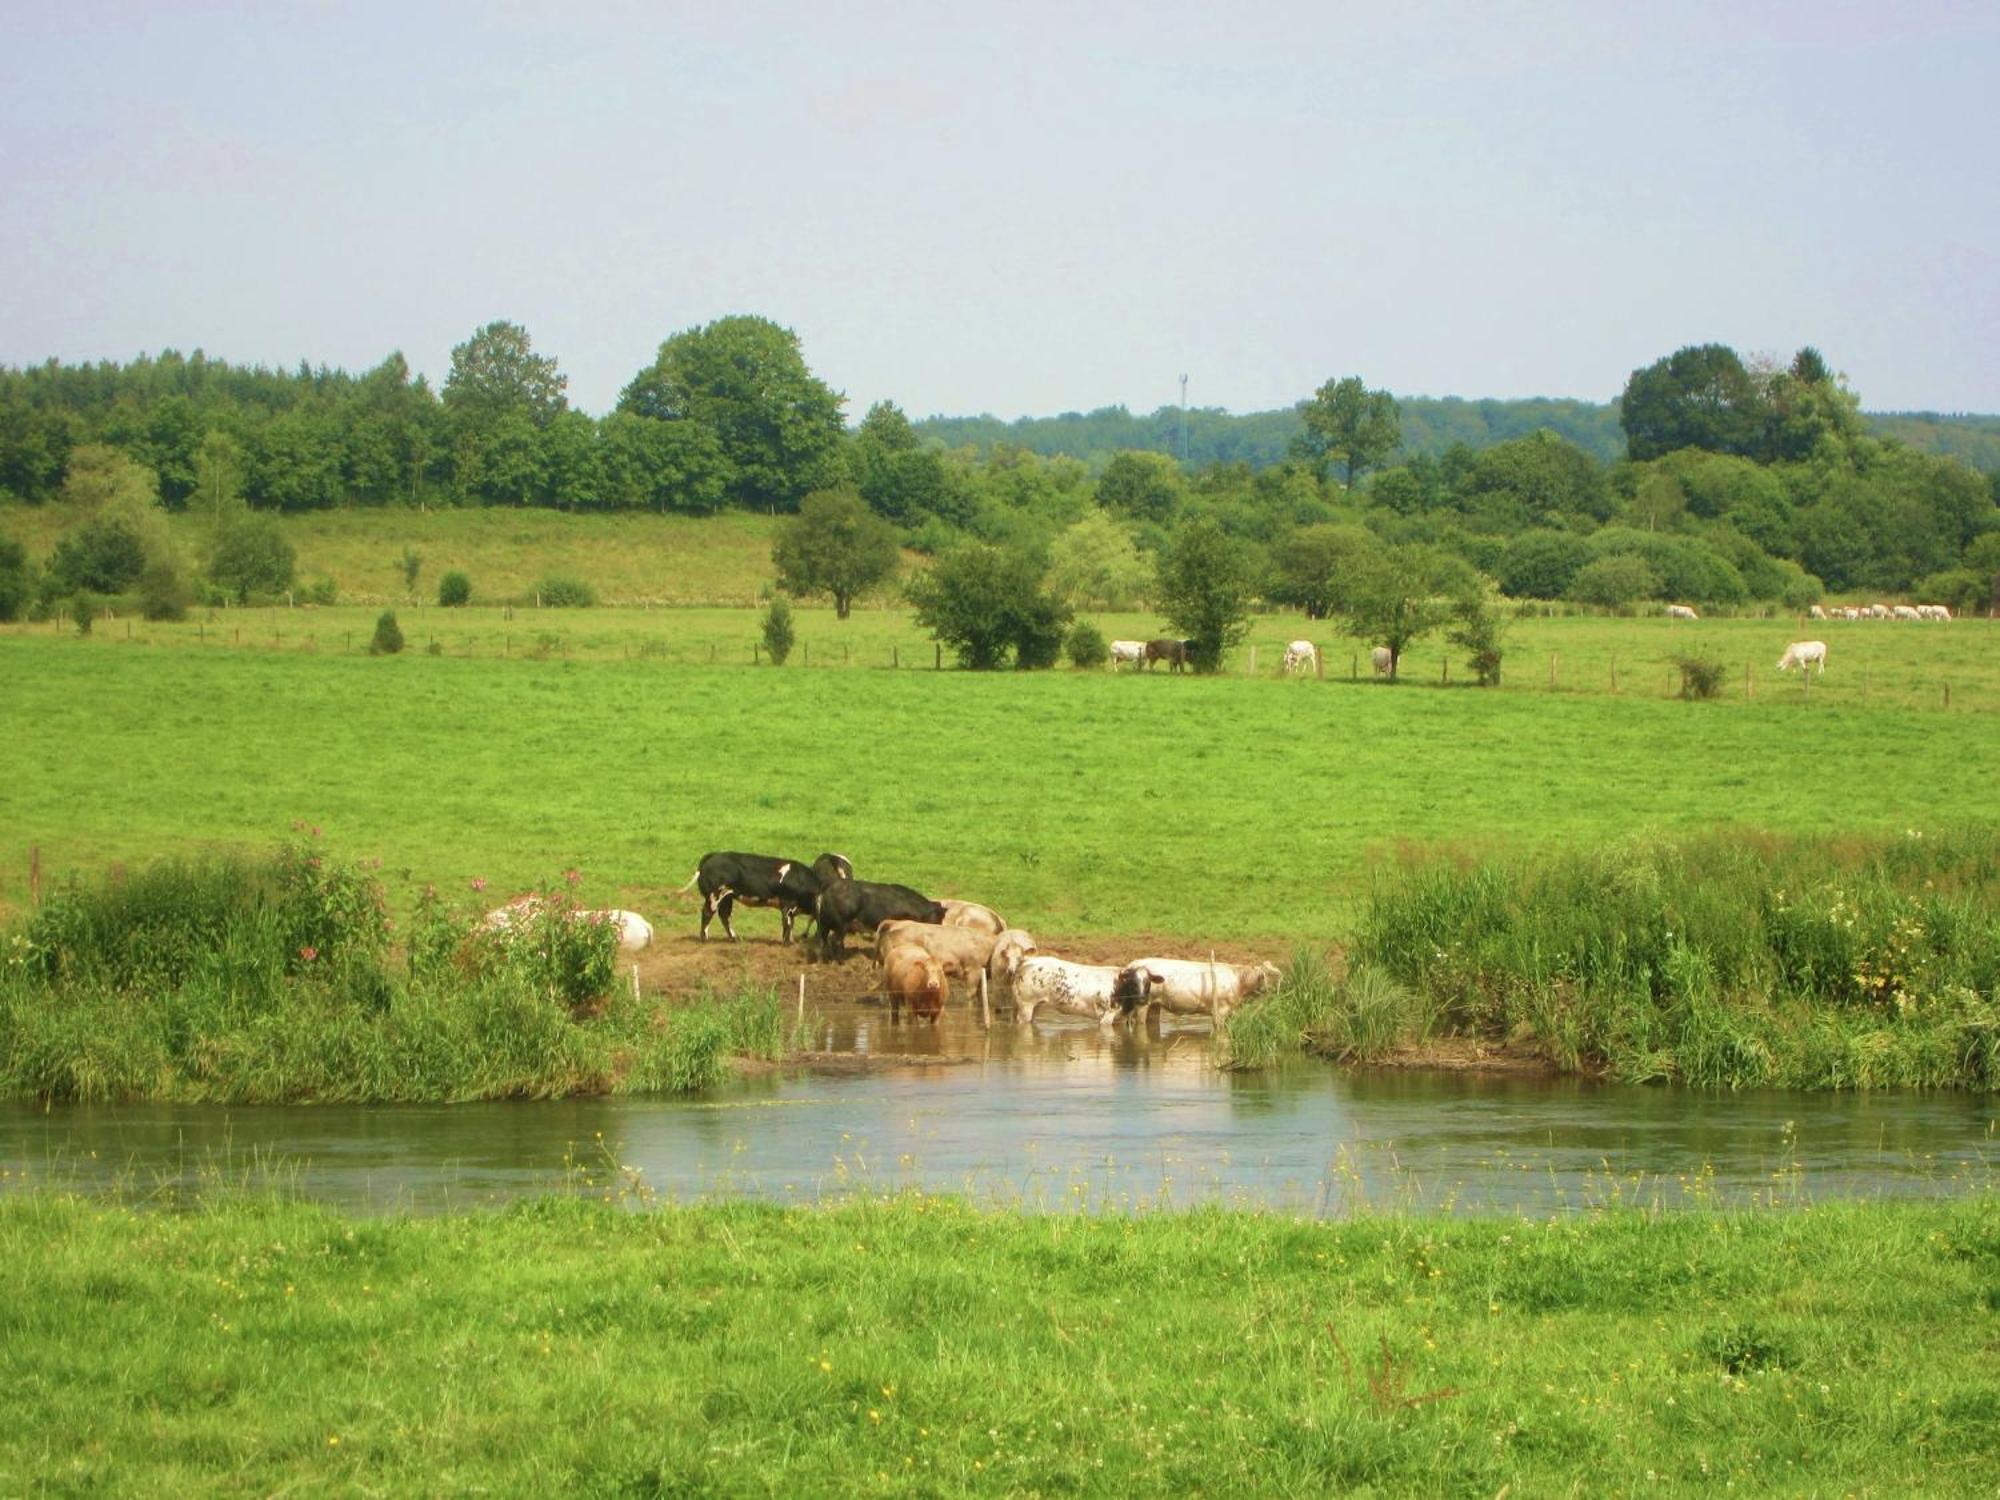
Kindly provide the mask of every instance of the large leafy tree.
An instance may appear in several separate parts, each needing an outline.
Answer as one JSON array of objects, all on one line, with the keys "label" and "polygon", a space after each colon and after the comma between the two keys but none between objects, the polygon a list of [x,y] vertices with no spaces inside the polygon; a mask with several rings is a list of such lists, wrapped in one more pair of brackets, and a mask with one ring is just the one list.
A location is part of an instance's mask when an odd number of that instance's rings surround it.
[{"label": "large leafy tree", "polygon": [[804,496],[836,480],[844,432],[840,409],[844,398],[809,372],[794,333],[758,316],[733,316],[673,335],[662,344],[654,363],[638,373],[621,394],[618,410],[665,422],[689,421],[712,431],[727,462],[726,494],[732,503],[755,509],[795,510]]},{"label": "large leafy tree", "polygon": [[1240,641],[1246,629],[1249,608],[1256,586],[1256,562],[1248,546],[1228,535],[1216,520],[1204,516],[1181,529],[1160,558],[1156,600],[1171,625],[1192,642],[1191,653],[1197,671],[1219,671],[1224,653]]},{"label": "large leafy tree", "polygon": [[1085,604],[1115,609],[1129,608],[1139,600],[1152,578],[1152,568],[1140,554],[1127,527],[1102,512],[1093,512],[1056,535],[1049,547],[1051,585],[1059,595],[1074,605]]},{"label": "large leafy tree", "polygon": [[1295,444],[1295,452],[1321,469],[1335,456],[1344,461],[1347,485],[1351,490],[1361,473],[1390,455],[1401,441],[1400,408],[1388,390],[1367,390],[1359,377],[1353,376],[1328,380],[1299,409],[1305,427]]},{"label": "large leafy tree", "polygon": [[529,333],[523,326],[498,320],[483,327],[452,351],[450,370],[440,394],[448,413],[481,431],[508,414],[524,415],[535,427],[542,427],[567,407],[567,377],[560,374],[555,357],[535,355]]},{"label": "large leafy tree", "polygon": [[1390,677],[1397,676],[1403,654],[1411,644],[1462,614],[1464,600],[1479,589],[1479,578],[1464,560],[1433,547],[1415,544],[1385,546],[1354,554],[1340,577],[1333,607],[1355,637],[1388,648],[1391,658]]},{"label": "large leafy tree", "polygon": [[952,649],[963,667],[988,671],[1012,661],[1022,669],[1049,667],[1056,661],[1071,613],[1069,606],[1045,586],[1041,562],[1030,552],[970,541],[942,555],[931,569],[911,580],[907,590],[919,622]]},{"label": "large leafy tree", "polygon": [[1164,524],[1171,519],[1183,500],[1185,485],[1179,464],[1165,454],[1129,450],[1115,455],[1097,484],[1097,502],[1105,510],[1125,518]]},{"label": "large leafy tree", "polygon": [[1652,459],[1688,447],[1752,458],[1763,453],[1768,407],[1762,389],[1732,348],[1718,344],[1685,347],[1645,368],[1631,372],[1621,400],[1620,419],[1627,437],[1628,455],[1634,462]]},{"label": "large leafy tree", "polygon": [[1271,553],[1272,571],[1269,594],[1272,599],[1301,607],[1309,620],[1324,618],[1332,609],[1341,578],[1355,557],[1376,545],[1371,534],[1360,527],[1319,524],[1298,528],[1273,546]]},{"label": "large leafy tree", "polygon": [[893,578],[901,562],[895,528],[872,512],[851,487],[809,494],[801,505],[798,515],[781,525],[772,553],[780,588],[796,597],[825,594],[833,598],[838,618],[847,619],[853,599]]}]

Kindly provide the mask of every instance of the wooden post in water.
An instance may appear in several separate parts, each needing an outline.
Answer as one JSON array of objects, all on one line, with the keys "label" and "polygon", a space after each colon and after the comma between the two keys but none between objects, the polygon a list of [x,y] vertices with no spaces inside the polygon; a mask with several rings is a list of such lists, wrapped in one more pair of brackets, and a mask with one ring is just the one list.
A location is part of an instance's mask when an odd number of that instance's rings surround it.
[{"label": "wooden post in water", "polygon": [[979,986],[982,1022],[984,1028],[990,1029],[991,1023],[991,1014],[988,984],[988,977],[986,971],[982,968],[979,977]]},{"label": "wooden post in water", "polygon": [[801,972],[798,977],[797,988],[796,1024],[802,1027],[805,1017],[805,975]]}]

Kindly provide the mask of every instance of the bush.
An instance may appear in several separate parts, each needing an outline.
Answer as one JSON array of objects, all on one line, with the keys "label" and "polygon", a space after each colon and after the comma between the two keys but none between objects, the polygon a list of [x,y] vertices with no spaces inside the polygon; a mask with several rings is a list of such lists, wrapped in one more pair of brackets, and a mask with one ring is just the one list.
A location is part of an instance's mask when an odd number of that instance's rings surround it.
[{"label": "bush", "polygon": [[765,650],[774,665],[781,666],[785,663],[795,642],[795,634],[790,605],[783,597],[773,597],[762,620],[762,639]]},{"label": "bush", "polygon": [[239,604],[249,602],[252,595],[277,595],[289,589],[294,579],[296,552],[277,522],[268,516],[249,515],[236,520],[215,542],[208,569],[210,578]]},{"label": "bush", "polygon": [[1673,658],[1681,673],[1680,697],[1684,699],[1713,699],[1720,692],[1727,670],[1725,663],[1716,659],[1691,656],[1681,656]]},{"label": "bush", "polygon": [[97,601],[88,593],[79,593],[72,599],[70,607],[72,617],[79,635],[91,635],[93,622],[101,610]]},{"label": "bush", "polygon": [[1933,574],[1920,581],[1914,588],[1915,597],[1922,602],[1944,604],[1955,616],[1981,613],[1988,607],[1991,595],[1990,581],[1967,567]]},{"label": "bush", "polygon": [[1092,622],[1079,621],[1071,628],[1065,643],[1065,650],[1072,665],[1079,669],[1100,668],[1109,658],[1109,646],[1103,634]]},{"label": "bush", "polygon": [[64,592],[120,593],[134,586],[145,568],[148,556],[139,526],[123,515],[105,515],[81,525],[59,539],[49,564],[49,573]]},{"label": "bush", "polygon": [[596,605],[596,596],[593,588],[580,580],[558,576],[544,578],[536,587],[536,595],[541,606],[553,608],[576,607],[590,607]]},{"label": "bush", "polygon": [[943,555],[929,571],[912,580],[907,590],[919,621],[940,641],[952,646],[961,665],[977,671],[1004,666],[1011,652],[1015,666],[1025,669],[1051,667],[1060,654],[1070,609],[1044,586],[1042,567],[1032,553],[1011,552],[980,542],[968,542]]},{"label": "bush", "polygon": [[1658,598],[1661,587],[1660,575],[1641,558],[1630,555],[1613,555],[1596,559],[1577,571],[1567,592],[1567,597],[1578,602],[1616,609],[1625,609],[1640,599]]},{"label": "bush", "polygon": [[314,581],[304,589],[301,597],[303,602],[321,606],[332,606],[338,603],[338,592],[336,582],[331,576],[322,576]]},{"label": "bush", "polygon": [[441,607],[460,607],[469,603],[471,592],[469,579],[465,572],[454,570],[445,573],[439,581],[438,602]]},{"label": "bush", "polygon": [[179,620],[185,617],[191,599],[192,589],[177,563],[172,557],[160,557],[149,563],[139,580],[138,595],[141,611],[147,620]]},{"label": "bush", "polygon": [[400,653],[404,647],[404,637],[398,625],[394,611],[384,611],[378,619],[369,648],[371,654],[379,655]]}]

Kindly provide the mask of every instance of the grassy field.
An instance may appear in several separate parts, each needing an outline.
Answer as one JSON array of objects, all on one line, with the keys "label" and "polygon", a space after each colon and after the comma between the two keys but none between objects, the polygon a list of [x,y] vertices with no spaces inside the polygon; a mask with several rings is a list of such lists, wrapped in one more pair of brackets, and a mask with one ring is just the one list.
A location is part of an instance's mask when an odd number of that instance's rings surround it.
[{"label": "grassy field", "polygon": [[[990,902],[1023,922],[1059,931],[1332,938],[1354,917],[1378,864],[1414,844],[1478,853],[1725,825],[1804,832],[1934,827],[1993,812],[2000,746],[1981,696],[2000,704],[2000,631],[1978,622],[1868,638],[1884,654],[1922,638],[1958,680],[1951,711],[1902,709],[1837,656],[1825,685],[1698,704],[1668,698],[1655,675],[1621,672],[1621,692],[1475,689],[1079,673],[1005,674],[862,669],[908,623],[891,614],[807,619],[804,640],[830,642],[784,669],[703,664],[702,641],[749,635],[749,611],[563,612],[574,650],[521,660],[440,635],[441,655],[377,659],[330,648],[339,612],[323,612],[319,650],[240,646],[197,624],[82,640],[38,630],[0,635],[0,683],[13,775],[0,782],[0,901],[22,903],[33,846],[49,875],[216,843],[269,845],[298,820],[324,826],[336,853],[383,857],[398,902],[428,881],[459,890],[476,877],[510,890],[579,866],[590,899],[672,916],[666,898],[710,848],[848,852],[862,874]],[[1665,622],[1542,621],[1565,663],[1662,654]],[[634,644],[649,619],[676,629],[664,657]],[[1756,622],[1715,627],[1747,655]],[[823,669],[839,639],[854,667]]]},{"label": "grassy field", "polygon": [[[2000,1208],[1989,1194],[1931,1206],[1845,1204],[1777,1212],[1606,1213],[1576,1220],[1373,1218],[1331,1224],[1225,1212],[1131,1217],[1027,1217],[914,1196],[817,1210],[723,1204],[634,1214],[606,1204],[551,1197],[495,1215],[353,1221],[296,1202],[223,1200],[172,1215],[42,1193],[0,1198],[0,1469],[10,1492],[143,1495],[308,1493],[1561,1495],[1701,1494],[1991,1495],[2000,1425],[1991,1354],[2000,1299]],[[579,1194],[615,1196],[618,1171],[578,1172]]]}]

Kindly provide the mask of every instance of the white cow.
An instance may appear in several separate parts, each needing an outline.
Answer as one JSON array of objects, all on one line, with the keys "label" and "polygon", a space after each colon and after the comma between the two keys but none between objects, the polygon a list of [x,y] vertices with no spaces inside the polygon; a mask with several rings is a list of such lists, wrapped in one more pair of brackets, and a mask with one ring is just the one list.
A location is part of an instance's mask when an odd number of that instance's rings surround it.
[{"label": "white cow", "polygon": [[1010,948],[1003,959],[1019,1025],[1028,1025],[1042,1008],[1095,1020],[1102,1026],[1109,1026],[1135,1004],[1144,1002],[1146,977],[1114,966],[1087,965],[1039,955],[1025,956]]},{"label": "white cow", "polygon": [[1919,616],[1924,619],[1948,623],[1952,618],[1949,608],[1940,604],[1924,604],[1916,606]]},{"label": "white cow", "polygon": [[1858,621],[1868,617],[1866,611],[1859,607],[1850,606],[1844,608],[1841,612],[1846,620],[1853,621]]},{"label": "white cow", "polygon": [[1692,607],[1679,604],[1669,604],[1666,608],[1665,612],[1668,618],[1695,620],[1699,618],[1698,614]]},{"label": "white cow", "polygon": [[1823,620],[1828,618],[1826,611],[1818,604],[1814,604],[1809,607],[1809,617],[1815,620]]},{"label": "white cow", "polygon": [[1827,649],[1823,641],[1803,641],[1791,643],[1786,649],[1778,664],[1778,671],[1787,671],[1796,666],[1804,670],[1817,663],[1819,675],[1823,675]]},{"label": "white cow", "polygon": [[[612,926],[617,931],[619,952],[637,952],[650,945],[655,934],[651,923],[638,913],[623,909],[586,910],[571,912],[570,920],[580,922],[601,922]],[[481,930],[508,933],[538,920],[543,908],[543,901],[536,893],[528,893],[489,912],[480,921]]]},{"label": "white cow", "polygon": [[1867,607],[1867,613],[1870,618],[1877,619],[1884,619],[1891,618],[1891,611],[1888,606],[1878,603]]},{"label": "white cow", "polygon": [[1393,653],[1385,646],[1378,646],[1371,649],[1371,661],[1374,673],[1378,676],[1385,676],[1389,674],[1394,664]]},{"label": "white cow", "polygon": [[1318,659],[1316,649],[1312,642],[1305,640],[1294,640],[1287,646],[1282,663],[1282,671],[1288,675],[1304,670],[1311,670],[1316,667]]},{"label": "white cow", "polygon": [[[878,965],[886,965],[891,952],[897,947],[916,947],[939,962],[948,978],[962,979],[970,989],[976,989],[979,974],[989,963],[996,940],[995,935],[963,928],[955,928],[904,920],[888,920],[877,927],[873,959]],[[1026,948],[1032,951],[1033,939],[1027,939]]]},{"label": "white cow", "polygon": [[1898,604],[1893,610],[1894,618],[1901,620],[1917,620],[1923,618],[1914,606]]},{"label": "white cow", "polygon": [[1122,663],[1137,665],[1144,663],[1145,642],[1126,640],[1115,640],[1110,643],[1110,661],[1113,671]]},{"label": "white cow", "polygon": [[[1233,1009],[1280,981],[1281,973],[1273,964],[1241,965],[1166,958],[1143,958],[1126,965],[1124,992],[1141,994],[1140,1007],[1150,1013],[1162,1010],[1178,1015],[1207,1015],[1216,1027],[1224,1026]],[[1132,982],[1142,975],[1143,985]]]}]

